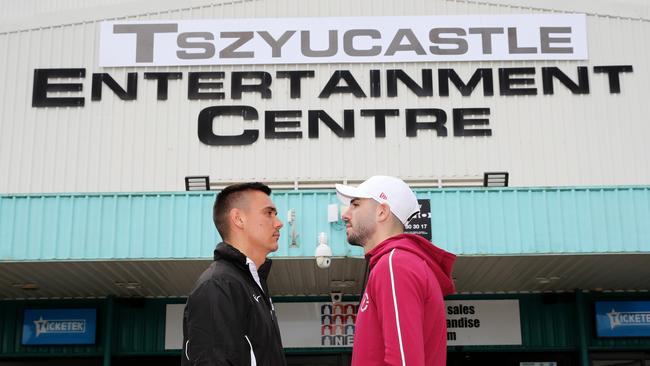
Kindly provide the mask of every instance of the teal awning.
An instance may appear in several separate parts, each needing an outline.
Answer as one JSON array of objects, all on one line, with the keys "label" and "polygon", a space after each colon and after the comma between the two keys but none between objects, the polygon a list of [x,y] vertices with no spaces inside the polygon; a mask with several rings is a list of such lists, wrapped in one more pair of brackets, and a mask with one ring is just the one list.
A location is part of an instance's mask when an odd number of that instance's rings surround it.
[{"label": "teal awning", "polygon": [[[650,187],[630,187],[462,189],[417,189],[418,198],[431,200],[433,243],[459,255],[575,254],[592,253],[650,253]],[[211,213],[215,192],[66,194],[50,195],[0,195],[0,261],[144,259],[176,259],[209,258],[219,238],[212,222]],[[327,219],[327,205],[338,201],[333,190],[274,191],[272,198],[285,225],[281,233],[280,248],[274,257],[312,257],[317,243],[318,234],[326,231],[335,256],[362,256],[362,250],[346,244],[343,223],[329,223]],[[296,209],[295,229],[298,246],[289,247],[291,228],[286,219],[288,209]]]}]

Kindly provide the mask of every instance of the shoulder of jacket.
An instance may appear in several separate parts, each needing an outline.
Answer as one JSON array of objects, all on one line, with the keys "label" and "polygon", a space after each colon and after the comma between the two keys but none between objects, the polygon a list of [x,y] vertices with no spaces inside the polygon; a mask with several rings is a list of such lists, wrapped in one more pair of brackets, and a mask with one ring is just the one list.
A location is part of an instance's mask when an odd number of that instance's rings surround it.
[{"label": "shoulder of jacket", "polygon": [[392,248],[381,256],[378,260],[378,263],[382,262],[386,262],[393,261],[391,262],[399,261],[412,260],[418,256],[411,252],[407,250],[400,248]]},{"label": "shoulder of jacket", "polygon": [[228,286],[232,286],[232,284],[243,285],[248,284],[244,274],[235,266],[225,261],[218,261],[212,263],[209,268],[204,271],[197,281],[195,288],[196,289],[206,286],[213,285]]},{"label": "shoulder of jacket", "polygon": [[422,259],[416,254],[409,251],[398,248],[394,248],[385,254],[380,258],[379,258],[375,267],[381,270],[389,270],[391,266],[394,268],[399,267],[400,269],[412,272],[419,272],[421,265],[427,266]]}]

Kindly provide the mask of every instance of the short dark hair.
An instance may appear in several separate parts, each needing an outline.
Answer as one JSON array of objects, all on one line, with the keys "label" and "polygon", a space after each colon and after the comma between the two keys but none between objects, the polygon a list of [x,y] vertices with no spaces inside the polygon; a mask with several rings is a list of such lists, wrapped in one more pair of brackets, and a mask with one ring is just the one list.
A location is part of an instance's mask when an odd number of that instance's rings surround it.
[{"label": "short dark hair", "polygon": [[235,184],[225,187],[216,197],[213,208],[213,221],[222,239],[226,240],[226,237],[229,233],[229,226],[228,215],[230,211],[242,198],[245,191],[260,191],[270,196],[272,190],[266,185],[259,182],[250,182],[248,183],[243,183]]}]

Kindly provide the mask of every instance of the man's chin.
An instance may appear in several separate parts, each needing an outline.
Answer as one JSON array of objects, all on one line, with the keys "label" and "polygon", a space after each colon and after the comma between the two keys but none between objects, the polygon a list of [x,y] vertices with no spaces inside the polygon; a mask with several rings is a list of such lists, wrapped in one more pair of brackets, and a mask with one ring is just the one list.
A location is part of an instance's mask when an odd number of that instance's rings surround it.
[{"label": "man's chin", "polygon": [[352,238],[349,236],[347,236],[347,240],[350,245],[355,246],[363,247],[363,245],[359,243],[359,241],[354,238]]},{"label": "man's chin", "polygon": [[269,245],[269,252],[274,252],[278,250],[279,249],[279,245],[277,241],[275,241]]}]

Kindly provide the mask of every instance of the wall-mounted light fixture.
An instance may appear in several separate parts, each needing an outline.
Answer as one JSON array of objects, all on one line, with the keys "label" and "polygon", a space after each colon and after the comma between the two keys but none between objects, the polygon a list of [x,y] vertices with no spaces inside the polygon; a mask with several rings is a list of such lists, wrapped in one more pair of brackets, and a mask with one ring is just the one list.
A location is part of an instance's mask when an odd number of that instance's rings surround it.
[{"label": "wall-mounted light fixture", "polygon": [[185,176],[185,185],[186,191],[205,191],[210,190],[209,176]]},{"label": "wall-mounted light fixture", "polygon": [[338,203],[328,204],[327,211],[327,215],[328,221],[332,228],[333,229],[339,231],[345,229],[345,223],[341,219],[343,213],[347,210],[347,206],[336,204]]},{"label": "wall-mounted light fixture", "polygon": [[113,284],[117,287],[124,288],[129,290],[133,290],[140,289],[143,285],[139,282],[133,281],[127,282],[117,281]]},{"label": "wall-mounted light fixture", "polygon": [[299,234],[297,233],[296,226],[296,210],[292,208],[288,210],[287,215],[287,223],[289,224],[290,228],[289,247],[294,248],[298,247],[298,238]]},{"label": "wall-mounted light fixture", "polygon": [[24,283],[14,283],[13,282],[12,287],[19,288],[23,290],[38,290],[41,288],[40,287],[37,283],[33,282],[26,282]]},{"label": "wall-mounted light fixture", "polygon": [[485,172],[484,174],[483,187],[508,187],[509,173],[507,172]]},{"label": "wall-mounted light fixture", "polygon": [[338,213],[339,208],[338,204],[334,203],[328,205],[327,214],[329,224],[330,223],[334,223],[339,221],[339,211]]},{"label": "wall-mounted light fixture", "polygon": [[337,289],[348,289],[352,288],[356,285],[357,281],[353,279],[349,279],[351,280],[331,280],[330,283],[330,288]]},{"label": "wall-mounted light fixture", "polygon": [[547,284],[560,280],[562,277],[558,275],[551,275],[549,276],[541,276],[535,277],[535,281],[539,284]]}]

